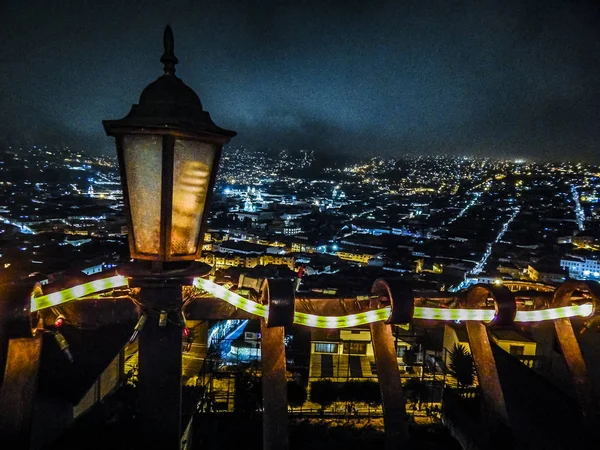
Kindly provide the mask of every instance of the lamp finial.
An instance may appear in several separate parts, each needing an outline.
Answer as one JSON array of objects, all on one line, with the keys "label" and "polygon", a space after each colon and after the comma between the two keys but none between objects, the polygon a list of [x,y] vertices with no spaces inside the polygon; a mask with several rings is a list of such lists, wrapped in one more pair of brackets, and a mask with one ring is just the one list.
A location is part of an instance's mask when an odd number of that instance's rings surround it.
[{"label": "lamp finial", "polygon": [[165,75],[175,75],[175,66],[178,62],[178,60],[174,53],[174,39],[172,30],[169,24],[165,28],[163,40],[164,46],[164,52],[161,58],[161,61],[164,65],[164,69]]}]

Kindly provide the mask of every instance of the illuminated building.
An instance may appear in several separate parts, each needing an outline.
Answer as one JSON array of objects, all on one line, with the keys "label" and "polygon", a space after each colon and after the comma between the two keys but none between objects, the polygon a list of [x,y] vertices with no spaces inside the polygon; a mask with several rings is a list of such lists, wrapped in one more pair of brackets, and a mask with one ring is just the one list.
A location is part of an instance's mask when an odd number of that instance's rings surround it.
[{"label": "illuminated building", "polygon": [[273,265],[285,265],[291,270],[295,270],[295,257],[290,255],[262,254],[245,254],[247,255],[217,252],[204,252],[199,260],[219,269],[230,267],[236,267],[253,268],[258,266]]},{"label": "illuminated building", "polygon": [[[377,378],[371,333],[368,328],[350,328],[338,330],[315,329],[311,330],[311,346],[309,379],[319,379],[326,378],[336,382],[345,381],[349,379]],[[398,365],[402,373],[410,370],[413,375],[417,375],[418,371],[406,365],[403,359],[404,352],[412,348],[411,344],[401,340],[397,340],[397,349]],[[420,358],[415,362],[422,363],[422,359]]]},{"label": "illuminated building", "polygon": [[344,260],[356,262],[363,264],[367,264],[370,259],[374,258],[377,254],[376,252],[371,252],[369,253],[357,250],[353,251],[346,250],[344,251],[336,251],[335,255]]},{"label": "illuminated building", "polygon": [[560,266],[568,270],[569,276],[576,279],[600,279],[600,260],[595,259],[571,256],[573,257],[561,259]]}]

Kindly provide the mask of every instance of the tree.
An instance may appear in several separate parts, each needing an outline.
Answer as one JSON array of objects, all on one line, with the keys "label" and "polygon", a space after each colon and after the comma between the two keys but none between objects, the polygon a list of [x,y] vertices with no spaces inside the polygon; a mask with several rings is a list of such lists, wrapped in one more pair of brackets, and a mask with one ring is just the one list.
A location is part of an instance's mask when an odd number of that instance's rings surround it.
[{"label": "tree", "polygon": [[236,411],[253,414],[262,407],[262,388],[261,377],[254,376],[247,370],[243,370],[235,374],[235,383],[234,406]]},{"label": "tree", "polygon": [[324,413],[325,408],[331,406],[334,402],[338,400],[338,390],[336,384],[329,380],[321,380],[319,381],[315,381],[311,383],[310,398],[311,402],[321,405],[321,413]]},{"label": "tree", "polygon": [[409,366],[413,366],[416,364],[417,356],[416,352],[412,349],[408,349],[404,351],[403,357],[403,361],[405,365]]},{"label": "tree", "polygon": [[474,367],[473,358],[470,352],[468,352],[465,346],[460,344],[455,343],[450,353],[449,373],[457,380],[459,387],[468,387],[473,385],[475,372]]},{"label": "tree", "polygon": [[360,401],[367,404],[368,408],[368,415],[370,419],[370,411],[371,407],[375,407],[381,404],[381,394],[378,382],[372,381],[361,381],[359,389],[359,397]]},{"label": "tree", "polygon": [[245,217],[241,222],[242,222],[242,225],[243,229],[251,229],[253,225],[253,221],[249,217]]},{"label": "tree", "polygon": [[404,390],[406,395],[406,399],[413,404],[413,409],[416,409],[416,404],[422,400],[426,396],[428,392],[427,386],[417,377],[411,377],[405,382],[404,386]]},{"label": "tree", "polygon": [[297,381],[292,380],[287,382],[287,389],[288,403],[290,407],[302,407],[307,399],[307,391],[305,387],[301,383]]},{"label": "tree", "polygon": [[338,392],[338,400],[347,402],[347,411],[350,412],[354,403],[365,403],[369,408],[369,416],[370,414],[370,407],[374,407],[381,404],[381,396],[378,382],[365,380],[350,380],[340,385]]}]

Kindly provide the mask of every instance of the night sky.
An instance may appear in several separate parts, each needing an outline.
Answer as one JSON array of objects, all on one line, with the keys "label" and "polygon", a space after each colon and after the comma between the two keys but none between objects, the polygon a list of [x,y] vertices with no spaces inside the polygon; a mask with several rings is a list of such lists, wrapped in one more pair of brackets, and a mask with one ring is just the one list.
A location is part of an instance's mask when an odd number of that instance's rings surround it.
[{"label": "night sky", "polygon": [[0,116],[4,131],[0,137],[11,142],[65,142],[96,152],[114,152],[112,139],[105,137],[100,121],[124,117],[145,86],[161,74],[162,32],[167,22],[174,28],[177,74],[199,94],[204,106],[218,125],[239,132],[232,143],[264,147],[310,148],[320,152],[398,156],[405,153],[524,157],[597,161],[600,138],[600,8],[596,2],[545,0],[401,1],[301,0],[172,0],[163,2],[90,0],[0,0]]}]

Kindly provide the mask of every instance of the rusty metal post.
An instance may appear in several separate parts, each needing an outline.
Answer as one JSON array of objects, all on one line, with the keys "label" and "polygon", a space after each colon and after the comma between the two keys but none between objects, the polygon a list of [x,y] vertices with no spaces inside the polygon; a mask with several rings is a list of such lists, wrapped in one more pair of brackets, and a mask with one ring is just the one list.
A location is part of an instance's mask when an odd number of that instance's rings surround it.
[{"label": "rusty metal post", "polygon": [[261,301],[269,305],[269,313],[267,318],[261,321],[261,354],[262,376],[263,416],[263,450],[289,450],[289,427],[286,373],[285,336],[284,325],[292,325],[294,315],[294,286],[289,280],[264,280],[261,291]]},{"label": "rusty metal post", "polygon": [[381,395],[385,433],[385,448],[389,450],[401,448],[409,442],[408,427],[406,419],[405,400],[399,370],[394,338],[390,322],[395,323],[409,322],[412,318],[414,307],[414,297],[409,287],[403,283],[378,279],[372,286],[371,293],[380,297],[371,301],[371,309],[379,308],[383,304],[391,304],[393,310],[387,323],[377,322],[370,325],[371,335]]},{"label": "rusty metal post", "polygon": [[482,395],[486,409],[491,416],[493,420],[500,419],[504,424],[509,425],[509,420],[505,402],[501,386],[486,327],[483,323],[475,321],[467,321],[466,326],[469,342]]},{"label": "rusty metal post", "polygon": [[[512,437],[510,431],[510,422],[508,413],[486,325],[478,321],[466,321],[466,329],[483,400],[484,412],[487,417],[484,423],[488,429],[488,440],[490,448],[511,448]],[[466,306],[470,308],[486,308],[489,295],[494,299],[496,313],[491,323],[504,326],[513,324],[516,313],[516,303],[512,292],[504,286],[477,284],[467,291],[465,301]]]},{"label": "rusty metal post", "polygon": [[390,450],[400,448],[408,443],[408,428],[406,419],[405,402],[394,342],[391,326],[380,322],[370,324],[375,360],[381,395],[384,420],[385,436],[385,448]]},{"label": "rusty metal post", "polygon": [[[585,361],[569,318],[554,320],[554,326],[559,343],[573,382],[579,407],[589,431],[597,425],[599,416],[597,395],[588,375]],[[575,290],[587,291],[590,295],[594,304],[594,310],[600,295],[600,284],[593,282],[571,280],[562,284],[555,292],[550,306],[555,307],[569,306],[571,302],[571,296]]]},{"label": "rusty metal post", "polygon": [[578,403],[584,418],[588,425],[596,421],[597,416],[597,411],[596,400],[593,387],[588,376],[585,362],[569,318],[555,319],[554,324],[559,343],[567,365],[571,375],[577,398]]},{"label": "rusty metal post", "polygon": [[0,394],[0,438],[3,448],[27,449],[31,446],[33,412],[36,393],[42,345],[42,338],[41,334],[35,337],[13,339],[9,340],[4,380]]}]

